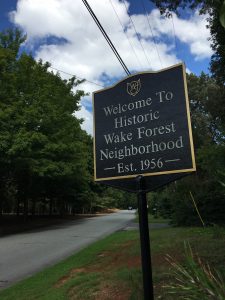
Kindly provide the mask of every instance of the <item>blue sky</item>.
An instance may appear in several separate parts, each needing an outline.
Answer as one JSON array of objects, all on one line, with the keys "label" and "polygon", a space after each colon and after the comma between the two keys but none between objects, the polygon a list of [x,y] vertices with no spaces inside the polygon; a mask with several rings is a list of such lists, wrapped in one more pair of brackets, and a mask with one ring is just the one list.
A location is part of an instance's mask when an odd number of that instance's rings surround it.
[{"label": "blue sky", "polygon": [[[88,80],[103,86],[107,86],[126,76],[122,68],[85,8],[81,0],[0,0],[0,31],[13,26],[17,26],[27,33],[28,38],[23,47],[23,51],[32,52],[35,59],[42,59],[51,63],[52,67]],[[160,16],[159,12],[149,0],[143,0],[148,16],[147,20],[141,1],[131,0],[126,0],[126,8],[122,0],[89,0],[89,3],[116,47],[131,73],[149,70],[157,70],[184,61],[188,72],[192,72],[198,75],[203,71],[208,73],[209,63],[212,52],[208,39],[210,35],[206,25],[206,16],[199,16],[198,12],[182,11],[180,18],[173,14],[173,19],[169,20]],[[82,101],[82,107],[79,115],[85,118],[84,128],[91,133],[92,128],[91,97],[85,97]],[[90,93],[100,87],[87,81],[81,88]],[[64,73],[60,73],[63,78],[70,77]],[[138,36],[134,33],[136,28]]]}]

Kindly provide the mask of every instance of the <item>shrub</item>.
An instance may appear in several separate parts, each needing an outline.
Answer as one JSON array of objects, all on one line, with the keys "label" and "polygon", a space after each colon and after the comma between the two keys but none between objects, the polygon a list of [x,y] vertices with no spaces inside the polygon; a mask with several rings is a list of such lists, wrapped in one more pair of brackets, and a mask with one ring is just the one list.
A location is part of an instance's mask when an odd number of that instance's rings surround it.
[{"label": "shrub", "polygon": [[177,295],[176,296],[177,299],[188,300],[225,300],[225,284],[223,279],[221,275],[215,269],[214,271],[210,268],[209,264],[204,264],[198,255],[194,255],[192,250],[189,244],[185,242],[185,257],[186,261],[184,266],[176,262],[171,256],[167,255],[166,259],[172,267],[172,273],[175,279],[175,282],[168,285],[164,286],[169,294]]}]

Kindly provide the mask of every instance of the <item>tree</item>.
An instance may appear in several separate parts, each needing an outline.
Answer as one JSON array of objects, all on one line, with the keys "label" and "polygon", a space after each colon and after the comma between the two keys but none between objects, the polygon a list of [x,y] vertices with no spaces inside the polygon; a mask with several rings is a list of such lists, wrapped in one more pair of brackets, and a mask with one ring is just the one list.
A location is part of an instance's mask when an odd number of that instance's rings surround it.
[{"label": "tree", "polygon": [[200,14],[208,14],[208,18],[211,35],[211,45],[214,53],[211,59],[211,70],[213,75],[217,80],[220,84],[224,85],[225,81],[225,29],[220,22],[220,16],[224,17],[224,13],[221,14],[221,8],[224,12],[224,0],[213,1],[211,0],[179,0],[175,1],[171,0],[152,0],[160,10],[162,14],[169,16],[171,11],[176,11],[174,12],[179,13],[179,9],[183,9],[188,8],[193,10],[195,9],[199,9]]},{"label": "tree", "polygon": [[27,215],[29,204],[39,199],[56,198],[58,206],[62,212],[67,202],[75,199],[75,194],[87,186],[89,176],[88,163],[89,150],[87,134],[80,127],[81,121],[74,116],[74,112],[79,109],[79,101],[84,92],[80,91],[74,93],[73,89],[81,82],[74,77],[67,81],[60,78],[59,74],[53,74],[48,71],[49,64],[35,61],[32,56],[24,53],[19,55],[20,44],[26,39],[18,29],[0,33],[0,153],[1,185],[10,180],[14,182],[17,192],[18,207],[23,201],[25,215]]},{"label": "tree", "polygon": [[224,109],[221,105],[224,100],[224,88],[216,83],[215,79],[203,73],[199,76],[192,74],[187,75],[189,96],[190,100],[192,124],[196,157],[197,161],[197,170],[196,174],[189,176],[169,185],[161,191],[151,195],[154,207],[150,207],[151,211],[157,204],[157,211],[163,216],[170,216],[175,224],[180,225],[202,224],[193,205],[190,195],[191,190],[200,212],[205,222],[218,223],[224,223],[225,206],[224,187],[218,182],[222,181],[222,174],[225,168],[225,151],[224,140],[225,126]]}]

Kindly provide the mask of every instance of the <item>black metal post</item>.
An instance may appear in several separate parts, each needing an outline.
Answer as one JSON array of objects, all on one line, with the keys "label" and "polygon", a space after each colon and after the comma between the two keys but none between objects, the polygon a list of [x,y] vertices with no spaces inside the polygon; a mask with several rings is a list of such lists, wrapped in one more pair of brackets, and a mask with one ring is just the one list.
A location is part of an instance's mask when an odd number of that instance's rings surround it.
[{"label": "black metal post", "polygon": [[140,234],[141,250],[142,265],[143,281],[144,296],[144,300],[154,300],[153,282],[152,277],[152,271],[151,258],[150,245],[149,230],[148,221],[147,202],[145,188],[145,179],[143,176],[139,176],[135,179],[137,180],[138,188],[138,192],[137,196],[138,200],[139,225]]}]

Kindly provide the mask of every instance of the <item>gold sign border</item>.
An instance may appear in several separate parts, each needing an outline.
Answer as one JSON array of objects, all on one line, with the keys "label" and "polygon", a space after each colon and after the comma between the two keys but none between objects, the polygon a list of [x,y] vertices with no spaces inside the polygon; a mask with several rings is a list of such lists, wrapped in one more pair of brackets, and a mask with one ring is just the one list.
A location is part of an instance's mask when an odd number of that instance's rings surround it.
[{"label": "gold sign border", "polygon": [[[194,150],[191,121],[190,112],[189,100],[188,96],[187,83],[185,68],[185,64],[184,63],[180,63],[175,65],[162,69],[158,71],[149,71],[141,72],[130,75],[119,81],[115,84],[109,87],[102,89],[99,90],[92,93],[93,113],[93,142],[94,164],[94,181],[101,181],[121,179],[134,178],[140,175],[145,176],[156,176],[168,174],[181,173],[192,172],[196,171],[196,166]],[[129,175],[101,178],[97,178],[96,175],[96,155],[95,132],[95,114],[94,95],[105,90],[111,89],[113,88],[120,83],[126,80],[127,79],[140,74],[153,74],[162,72],[171,69],[178,67],[178,66],[182,66],[184,83],[184,87],[186,103],[187,123],[188,121],[189,137],[191,150],[192,164],[192,168],[188,169],[181,169],[169,171],[158,172],[152,173],[148,173]]]}]

